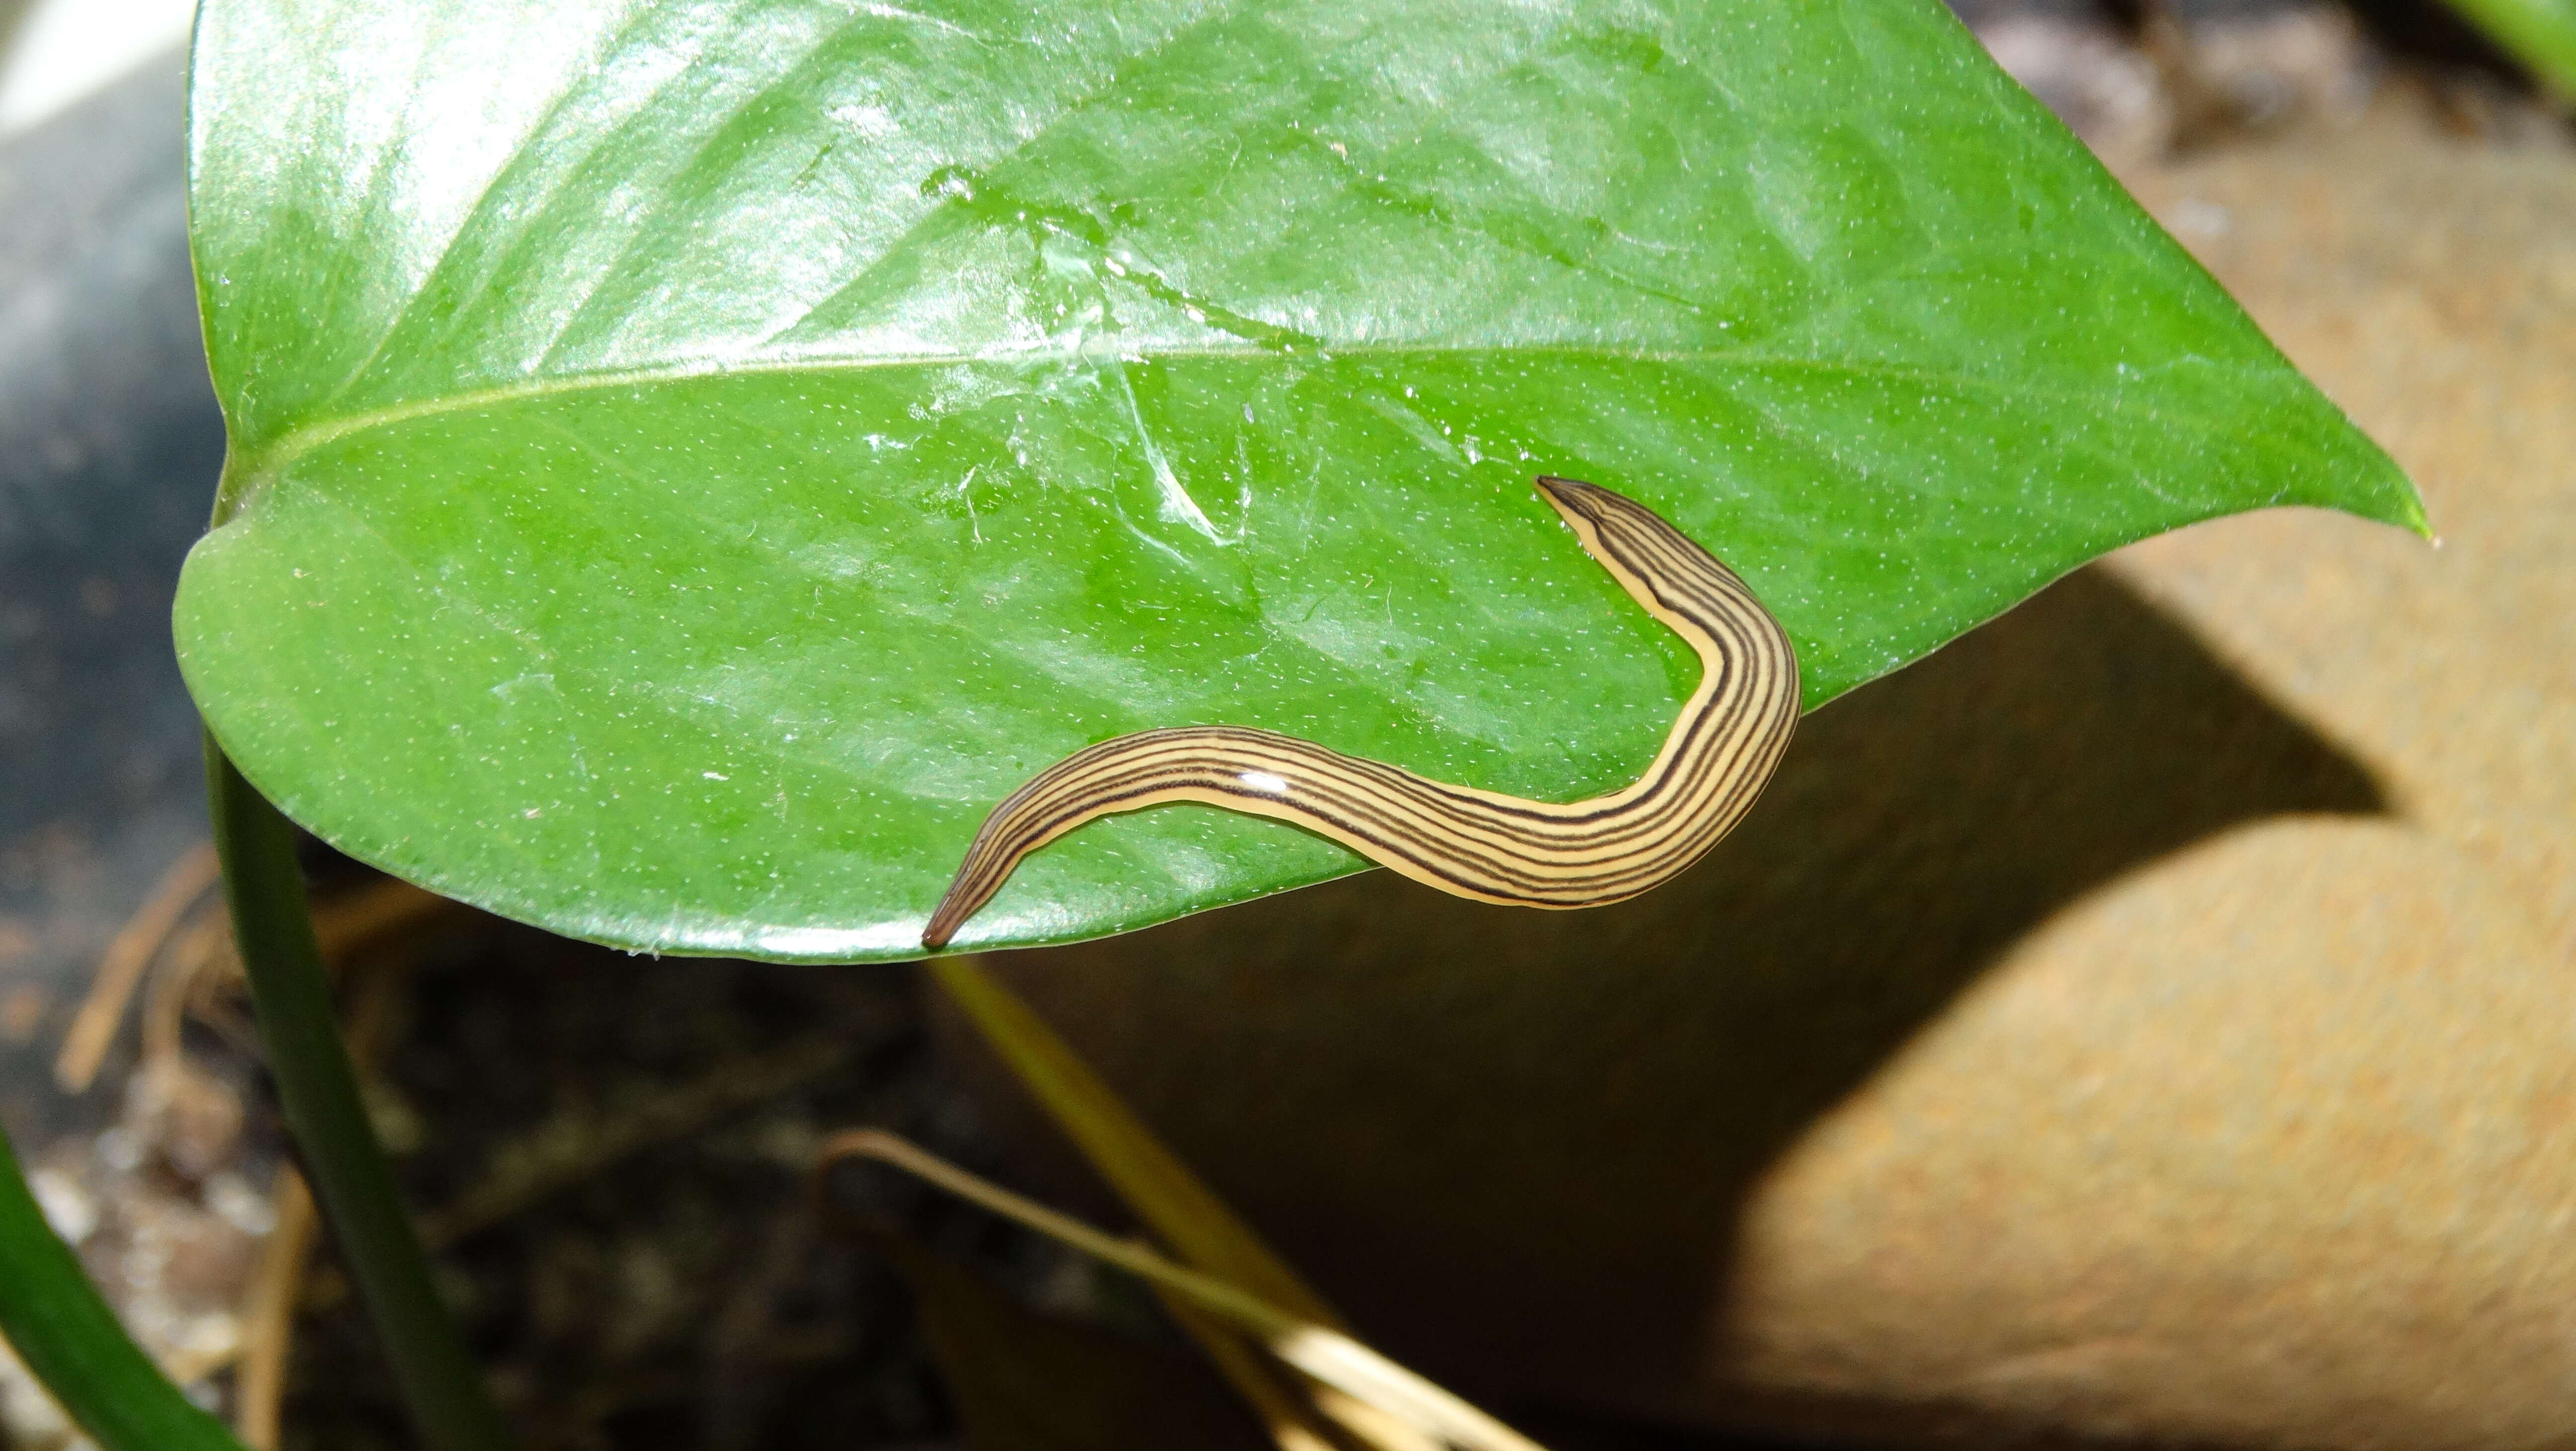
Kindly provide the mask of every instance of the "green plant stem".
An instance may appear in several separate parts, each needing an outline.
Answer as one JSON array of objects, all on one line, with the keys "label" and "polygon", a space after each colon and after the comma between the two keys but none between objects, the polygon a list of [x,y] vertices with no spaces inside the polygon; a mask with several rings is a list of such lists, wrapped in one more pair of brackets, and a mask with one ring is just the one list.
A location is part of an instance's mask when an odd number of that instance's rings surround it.
[{"label": "green plant stem", "polygon": [[421,1436],[432,1451],[501,1451],[507,1436],[463,1340],[435,1291],[430,1268],[362,1104],[354,1071],[339,1035],[289,823],[239,772],[210,734],[206,751],[211,811],[229,904],[266,1054],[287,1122],[342,1258],[368,1308]]},{"label": "green plant stem", "polygon": [[28,1189],[5,1133],[0,1131],[0,1329],[25,1364],[91,1439],[109,1451],[242,1451],[241,1445],[217,1419],[190,1403],[125,1332],[68,1247],[54,1233]]},{"label": "green plant stem", "polygon": [[2562,104],[2576,104],[2576,0],[2452,0],[2453,6],[2534,73]]}]

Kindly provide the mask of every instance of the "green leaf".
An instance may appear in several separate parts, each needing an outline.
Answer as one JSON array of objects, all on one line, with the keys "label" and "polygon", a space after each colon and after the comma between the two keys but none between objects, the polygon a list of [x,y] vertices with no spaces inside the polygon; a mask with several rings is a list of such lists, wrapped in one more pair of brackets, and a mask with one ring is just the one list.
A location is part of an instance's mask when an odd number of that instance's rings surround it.
[{"label": "green leaf", "polygon": [[2452,0],[2453,7],[2463,13],[2503,49],[2524,64],[2563,106],[2576,103],[2576,0]]},{"label": "green leaf", "polygon": [[241,1443],[217,1420],[190,1402],[127,1334],[69,1248],[54,1234],[27,1186],[5,1132],[0,1132],[0,1334],[89,1438],[110,1451],[242,1451]]},{"label": "green leaf", "polygon": [[[212,364],[233,437],[218,525],[189,560],[175,622],[184,670],[218,737],[257,786],[336,846],[432,888],[570,934],[644,949],[826,960],[905,957],[983,813],[1029,774],[1083,744],[1154,725],[1222,722],[1277,728],[1453,781],[1561,800],[1619,786],[1649,761],[1697,666],[1624,597],[1529,490],[1539,471],[1591,479],[1646,501],[1743,572],[1795,637],[1811,706],[1921,655],[2104,549],[2196,519],[2268,504],[2314,503],[2420,526],[2412,489],[1934,0],[1303,3],[773,0],[343,3],[207,0],[196,46],[191,197]],[[961,949],[1089,937],[1353,871],[1355,856],[1285,825],[1181,806],[1097,822],[1036,856],[963,935]]]}]

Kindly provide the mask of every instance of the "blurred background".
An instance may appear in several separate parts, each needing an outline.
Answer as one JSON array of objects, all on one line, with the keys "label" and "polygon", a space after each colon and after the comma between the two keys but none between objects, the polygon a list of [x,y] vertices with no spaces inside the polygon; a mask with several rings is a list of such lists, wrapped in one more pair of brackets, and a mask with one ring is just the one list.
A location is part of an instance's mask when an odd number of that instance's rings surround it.
[{"label": "blurred background", "polygon": [[[2443,544],[2301,510],[2220,521],[2135,547],[1815,718],[1757,815],[1708,865],[1646,900],[1533,928],[1369,875],[1113,941],[994,962],[1376,1341],[1563,1447],[1944,1445],[2501,1448],[2576,1446],[2576,573],[2576,136],[2564,107],[2447,8],[2404,0],[1956,0],[1960,15],[2420,483]],[[803,1180],[824,1133],[879,1123],[1105,1222],[1117,1209],[911,971],[631,959],[481,916],[312,849],[319,916],[372,1102],[461,1313],[529,1444],[598,1447],[952,1446],[963,1402],[1033,1394],[957,1358],[1040,1365],[1093,1388],[1075,1409],[1042,1397],[1009,1447],[1261,1444],[1134,1288],[968,1210],[877,1184],[880,1211],[978,1277],[929,1289],[814,1214]],[[0,0],[0,1111],[50,1217],[173,1377],[269,1445],[408,1445],[388,1379],[285,1163],[212,886],[194,715],[170,657],[169,603],[223,458],[184,243],[183,0]],[[0,1352],[0,1445],[50,1451],[77,1438]],[[915,1310],[922,1295],[958,1297],[944,1324],[981,1327],[934,1345]]]}]

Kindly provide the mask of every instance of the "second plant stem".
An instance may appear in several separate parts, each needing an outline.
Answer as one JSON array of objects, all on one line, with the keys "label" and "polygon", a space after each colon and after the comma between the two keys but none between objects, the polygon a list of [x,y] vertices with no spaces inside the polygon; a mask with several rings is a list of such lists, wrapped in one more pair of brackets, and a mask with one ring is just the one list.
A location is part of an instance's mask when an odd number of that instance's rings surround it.
[{"label": "second plant stem", "polygon": [[211,813],[232,916],[265,1052],[286,1121],[343,1261],[370,1314],[422,1439],[431,1451],[503,1451],[508,1437],[461,1335],[437,1294],[429,1265],[364,1109],[354,1071],[339,1033],[289,822],[251,785],[209,735],[206,753]]}]

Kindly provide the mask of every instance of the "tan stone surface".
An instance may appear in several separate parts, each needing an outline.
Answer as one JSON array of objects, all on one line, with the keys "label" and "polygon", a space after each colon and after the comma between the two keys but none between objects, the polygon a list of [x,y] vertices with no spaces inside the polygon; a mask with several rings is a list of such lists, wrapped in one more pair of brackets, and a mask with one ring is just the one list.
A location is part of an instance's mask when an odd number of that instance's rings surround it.
[{"label": "tan stone surface", "polygon": [[1884,1443],[2120,1441],[2258,1447],[2576,1447],[2576,163],[2565,150],[2484,151],[2386,120],[2341,139],[2233,151],[2133,183],[2296,357],[2421,480],[2444,544],[2303,510],[2217,522],[2127,551],[1924,663],[1819,712],[1757,815],[1701,870],[1645,900],[1592,914],[1517,914],[1453,903],[1379,874],[1093,946],[997,959],[1187,1154],[1388,1347],[1499,1400],[1606,1406],[1695,1425],[1769,1424]]},{"label": "tan stone surface", "polygon": [[1760,1384],[1966,1408],[2011,1424],[2222,1445],[2535,1446],[2568,1444],[2576,1359],[2576,1077],[2569,1070],[2576,996],[2522,903],[2477,859],[2402,823],[2288,820],[2221,835],[2089,898],[2024,940],[1934,1027],[1784,1156],[1755,1197],[1742,1229],[1725,1373]]}]

